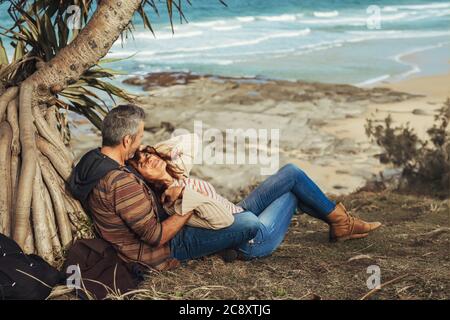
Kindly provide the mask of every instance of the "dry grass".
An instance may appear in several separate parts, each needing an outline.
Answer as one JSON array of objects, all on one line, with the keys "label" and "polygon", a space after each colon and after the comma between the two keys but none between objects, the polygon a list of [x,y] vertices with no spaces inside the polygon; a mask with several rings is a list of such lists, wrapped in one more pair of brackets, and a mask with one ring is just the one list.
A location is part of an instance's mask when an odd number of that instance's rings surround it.
[{"label": "dry grass", "polygon": [[[363,191],[342,197],[333,197],[337,201],[342,201],[348,209],[366,219],[382,221],[383,227],[365,239],[334,243],[329,243],[327,237],[327,225],[306,215],[295,215],[285,241],[271,257],[250,261],[236,261],[232,263],[224,263],[217,255],[189,262],[174,271],[160,272],[152,272],[137,290],[126,295],[111,294],[111,299],[359,299],[363,298],[372,299],[450,299],[449,249],[450,237],[450,207],[449,200],[440,200],[432,198],[394,193],[385,190],[378,193]],[[367,273],[367,266],[376,264],[381,267],[382,289],[371,291],[366,287]]]}]

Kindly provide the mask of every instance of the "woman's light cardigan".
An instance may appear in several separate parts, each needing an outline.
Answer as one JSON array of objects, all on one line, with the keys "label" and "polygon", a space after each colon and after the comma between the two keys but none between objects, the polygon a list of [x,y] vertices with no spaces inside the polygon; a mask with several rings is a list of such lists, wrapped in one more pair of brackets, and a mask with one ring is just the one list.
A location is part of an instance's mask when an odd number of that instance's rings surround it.
[{"label": "woman's light cardigan", "polygon": [[[212,229],[220,229],[230,226],[234,221],[234,217],[230,210],[225,205],[213,198],[205,195],[187,186],[184,189],[182,198],[175,201],[173,205],[169,206],[164,205],[164,208],[169,215],[177,214],[182,215],[194,210],[192,217],[188,220],[187,224],[191,226]],[[177,166],[181,170],[184,177],[189,178],[190,172],[195,161],[195,157],[200,151],[199,137],[195,134],[186,134],[173,137],[157,144],[154,147],[159,153],[171,155],[171,162]]]}]

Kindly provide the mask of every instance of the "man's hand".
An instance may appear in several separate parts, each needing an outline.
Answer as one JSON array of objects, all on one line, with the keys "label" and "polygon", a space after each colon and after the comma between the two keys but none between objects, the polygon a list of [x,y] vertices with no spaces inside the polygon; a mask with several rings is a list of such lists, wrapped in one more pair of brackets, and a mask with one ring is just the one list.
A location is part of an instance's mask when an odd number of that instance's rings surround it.
[{"label": "man's hand", "polygon": [[193,211],[191,211],[181,216],[182,215],[175,214],[169,217],[162,222],[162,235],[159,243],[159,247],[169,242],[183,227],[186,223],[191,217],[193,213]]}]

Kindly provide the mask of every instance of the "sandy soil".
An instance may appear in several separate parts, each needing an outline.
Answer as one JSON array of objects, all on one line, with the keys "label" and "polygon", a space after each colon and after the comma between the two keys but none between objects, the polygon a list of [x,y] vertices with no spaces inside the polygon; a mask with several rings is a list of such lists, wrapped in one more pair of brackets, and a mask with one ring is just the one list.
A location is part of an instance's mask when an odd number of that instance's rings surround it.
[{"label": "sandy soil", "polygon": [[364,131],[365,118],[369,118],[381,120],[392,114],[394,124],[406,124],[408,121],[410,125],[415,130],[420,138],[427,138],[426,130],[432,126],[434,118],[434,114],[450,96],[450,74],[407,79],[399,82],[380,85],[377,87],[383,87],[398,91],[419,95],[422,95],[405,101],[395,103],[369,104],[366,111],[357,117],[348,119],[337,120],[323,128],[326,131],[340,137],[345,138],[357,137],[356,142],[368,141]]}]

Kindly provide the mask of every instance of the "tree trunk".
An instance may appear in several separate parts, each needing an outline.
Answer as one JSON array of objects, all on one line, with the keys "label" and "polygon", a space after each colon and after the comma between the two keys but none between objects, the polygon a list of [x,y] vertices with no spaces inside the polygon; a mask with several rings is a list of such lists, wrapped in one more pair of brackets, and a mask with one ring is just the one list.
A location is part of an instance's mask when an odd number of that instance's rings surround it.
[{"label": "tree trunk", "polygon": [[27,253],[36,252],[51,263],[55,262],[56,255],[76,238],[93,236],[89,221],[80,204],[67,193],[65,185],[73,165],[73,155],[67,148],[54,124],[54,116],[44,117],[42,112],[49,107],[53,96],[75,81],[90,67],[95,64],[106,54],[128,24],[142,0],[102,0],[88,23],[73,41],[59,52],[53,59],[38,68],[36,72],[26,79],[17,87],[9,87],[0,97],[0,181],[6,185],[6,192],[0,193],[0,231],[12,236]]},{"label": "tree trunk", "polygon": [[90,67],[98,62],[101,58],[105,56],[111,47],[131,20],[134,13],[138,8],[142,0],[102,0],[98,6],[94,14],[88,23],[73,41],[59,52],[60,53],[31,76],[31,80],[38,85],[38,91],[40,95],[44,95],[59,92],[68,85],[78,80],[81,75]]}]

